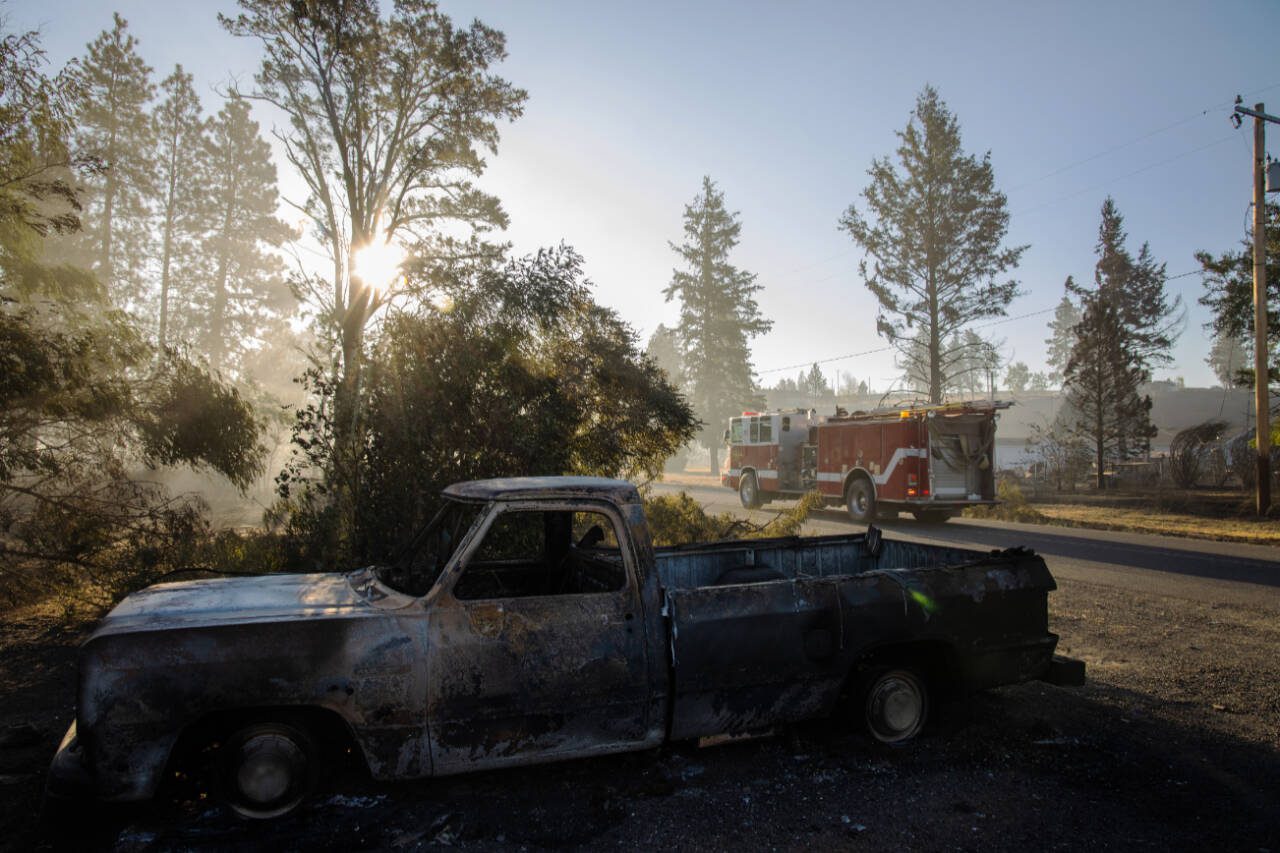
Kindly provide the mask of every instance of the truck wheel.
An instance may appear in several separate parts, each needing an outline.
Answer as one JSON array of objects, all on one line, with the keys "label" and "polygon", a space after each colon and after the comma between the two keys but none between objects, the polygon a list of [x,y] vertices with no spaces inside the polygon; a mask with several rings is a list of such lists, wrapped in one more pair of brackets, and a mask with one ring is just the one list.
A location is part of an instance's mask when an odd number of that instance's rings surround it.
[{"label": "truck wheel", "polygon": [[916,521],[927,523],[943,523],[950,519],[952,514],[949,512],[941,510],[915,510],[912,513]]},{"label": "truck wheel", "polygon": [[223,745],[220,772],[224,798],[230,808],[243,817],[253,819],[268,819],[283,816],[298,807],[313,790],[317,780],[318,762],[314,743],[304,731],[284,723],[257,723],[245,727],[234,733]]},{"label": "truck wheel", "polygon": [[870,734],[879,741],[888,744],[903,744],[915,737],[923,727],[928,713],[928,695],[924,681],[911,670],[885,668],[872,671],[863,681],[862,704],[865,724]]},{"label": "truck wheel", "polygon": [[859,476],[854,478],[850,484],[846,496],[846,507],[851,520],[858,523],[869,523],[875,519],[875,500],[874,493],[871,483],[863,477]]},{"label": "truck wheel", "polygon": [[744,508],[751,509],[755,509],[761,507],[761,500],[758,482],[754,473],[747,473],[740,479],[739,494],[741,503]]}]

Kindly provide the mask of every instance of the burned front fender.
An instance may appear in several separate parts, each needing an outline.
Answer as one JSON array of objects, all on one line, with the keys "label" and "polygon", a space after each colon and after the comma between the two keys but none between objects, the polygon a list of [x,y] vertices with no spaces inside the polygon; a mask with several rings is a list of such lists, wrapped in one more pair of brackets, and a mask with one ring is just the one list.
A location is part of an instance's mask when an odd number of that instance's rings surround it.
[{"label": "burned front fender", "polygon": [[[138,603],[113,613],[81,649],[76,738],[98,798],[120,801],[152,797],[181,735],[214,719],[276,714],[289,709],[318,709],[338,715],[347,724],[375,776],[419,776],[431,773],[425,721],[425,614],[415,606],[381,608],[358,596],[337,595],[330,579],[311,583],[294,581],[291,593],[262,581],[258,609],[252,607],[253,589],[215,588],[211,595],[194,597],[184,612],[173,606],[156,608],[149,619]],[[216,606],[219,598],[240,600],[241,609]],[[284,606],[289,594],[308,601]]]}]

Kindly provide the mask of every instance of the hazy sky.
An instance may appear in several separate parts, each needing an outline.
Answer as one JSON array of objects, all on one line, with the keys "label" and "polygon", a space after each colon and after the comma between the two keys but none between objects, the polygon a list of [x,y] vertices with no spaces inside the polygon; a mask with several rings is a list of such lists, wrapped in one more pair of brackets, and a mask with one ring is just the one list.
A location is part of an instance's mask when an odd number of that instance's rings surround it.
[{"label": "hazy sky", "polygon": [[[510,57],[500,72],[531,94],[524,117],[503,129],[502,144],[482,183],[502,199],[513,221],[507,236],[521,252],[564,240],[581,251],[598,294],[646,337],[659,322],[672,323],[678,310],[661,297],[676,258],[666,244],[681,237],[681,215],[706,173],[716,179],[744,224],[734,262],[759,274],[761,307],[775,328],[754,343],[755,365],[765,385],[800,370],[769,370],[881,347],[875,332],[876,303],[856,272],[860,255],[836,221],[865,185],[871,158],[891,153],[922,85],[932,83],[960,120],[966,150],[991,153],[997,184],[1009,196],[1011,244],[1031,244],[1016,274],[1026,292],[1009,308],[1012,317],[1053,308],[1068,274],[1091,281],[1100,204],[1111,193],[1125,217],[1133,252],[1146,240],[1173,277],[1196,269],[1194,251],[1231,249],[1244,235],[1251,190],[1249,126],[1234,131],[1227,118],[1236,93],[1280,107],[1280,68],[1273,39],[1280,30],[1280,2],[1078,2],[614,3],[445,0],[441,6],[460,22],[475,17],[507,33]],[[54,65],[81,53],[117,9],[129,20],[143,56],[162,78],[179,61],[194,73],[209,112],[217,110],[213,87],[235,74],[247,82],[257,65],[256,45],[226,36],[214,18],[232,3],[20,1],[7,4],[11,27],[40,29]],[[1184,376],[1191,385],[1211,385],[1199,275],[1169,282],[1188,306],[1188,319],[1167,376]],[[1004,355],[1042,370],[1048,313],[981,329],[984,335],[1005,339]],[[845,370],[883,389],[897,373],[890,352],[823,364],[830,378]],[[1273,150],[1280,149],[1280,127],[1272,126]],[[298,185],[282,173],[286,193]]]}]

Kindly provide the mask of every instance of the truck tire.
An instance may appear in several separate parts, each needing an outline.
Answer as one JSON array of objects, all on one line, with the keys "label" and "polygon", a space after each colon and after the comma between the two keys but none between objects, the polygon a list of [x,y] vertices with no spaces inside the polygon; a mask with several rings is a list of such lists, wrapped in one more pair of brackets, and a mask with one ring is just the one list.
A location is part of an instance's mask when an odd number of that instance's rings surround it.
[{"label": "truck tire", "polygon": [[749,472],[740,478],[739,493],[741,503],[744,508],[755,509],[761,507],[761,497],[757,479],[754,472]]},{"label": "truck tire", "polygon": [[892,745],[904,744],[912,739],[922,730],[928,714],[928,693],[925,681],[912,670],[903,668],[878,668],[867,673],[862,680],[861,703],[866,730],[878,741]]},{"label": "truck tire", "polygon": [[875,498],[873,488],[869,480],[861,476],[856,476],[850,483],[846,493],[846,508],[850,518],[854,523],[864,524],[872,522],[875,518]]},{"label": "truck tire", "polygon": [[952,517],[952,513],[944,510],[916,510],[911,513],[917,522],[936,524],[944,523]]},{"label": "truck tire", "polygon": [[271,722],[250,724],[238,730],[221,747],[219,773],[223,798],[228,806],[241,817],[252,819],[269,819],[284,816],[298,807],[315,788],[318,778],[318,755],[314,743],[305,731],[288,724]]}]

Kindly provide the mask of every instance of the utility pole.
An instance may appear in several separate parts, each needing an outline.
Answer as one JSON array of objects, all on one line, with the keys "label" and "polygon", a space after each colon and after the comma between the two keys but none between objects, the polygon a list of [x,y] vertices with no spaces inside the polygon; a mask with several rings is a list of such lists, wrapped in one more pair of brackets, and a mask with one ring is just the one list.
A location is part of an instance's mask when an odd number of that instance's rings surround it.
[{"label": "utility pole", "polygon": [[1280,123],[1280,118],[1265,114],[1265,104],[1259,103],[1251,110],[1241,106],[1238,96],[1233,117],[1239,127],[1240,114],[1254,117],[1253,182],[1253,284],[1255,339],[1255,401],[1257,460],[1256,510],[1259,516],[1267,514],[1271,504],[1269,367],[1267,321],[1265,202],[1266,197],[1265,168],[1265,125],[1267,121]]}]

